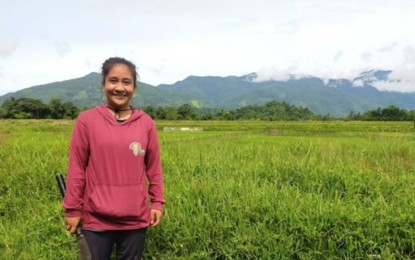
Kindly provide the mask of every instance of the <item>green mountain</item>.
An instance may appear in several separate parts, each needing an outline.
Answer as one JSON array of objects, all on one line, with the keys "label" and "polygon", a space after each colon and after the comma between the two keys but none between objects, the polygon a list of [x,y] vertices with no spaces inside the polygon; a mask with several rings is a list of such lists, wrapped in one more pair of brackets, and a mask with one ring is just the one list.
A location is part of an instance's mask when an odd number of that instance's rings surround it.
[{"label": "green mountain", "polygon": [[[18,98],[25,97],[42,100],[44,103],[48,103],[52,98],[58,98],[65,102],[69,101],[80,107],[89,107],[94,106],[103,102],[103,94],[101,88],[101,75],[98,73],[90,73],[84,77],[52,83],[30,87],[22,90],[4,95],[0,97],[0,103],[12,97]],[[176,105],[181,105],[183,101],[180,96],[169,96],[161,90],[155,87],[145,83],[139,82],[137,94],[133,99],[132,104],[138,107],[141,107],[149,105],[171,106]]]},{"label": "green mountain", "polygon": [[[169,93],[185,93],[193,98],[193,100],[201,100],[206,106],[213,107],[219,107],[236,108],[247,105],[252,105],[257,104],[261,105],[274,100],[282,102],[283,101],[298,107],[309,108],[314,114],[330,114],[334,116],[347,116],[351,111],[356,112],[363,112],[372,109],[394,105],[403,109],[415,109],[415,93],[407,93],[380,91],[371,85],[375,80],[386,80],[391,71],[369,71],[362,74],[357,78],[351,81],[345,79],[337,80],[331,79],[326,82],[319,78],[315,77],[304,77],[300,78],[292,77],[286,81],[273,81],[255,82],[256,74],[254,73],[240,77],[198,77],[192,76],[187,78],[172,85],[159,85],[158,88]],[[359,80],[363,85],[359,87],[354,87],[354,81]]]},{"label": "green mountain", "polygon": [[[351,112],[364,112],[368,110],[394,105],[400,108],[410,110],[415,109],[415,93],[408,93],[381,91],[372,86],[378,80],[387,80],[391,71],[369,71],[352,80],[343,79],[337,80],[332,79],[325,81],[316,77],[304,77],[298,78],[293,76],[285,81],[271,81],[258,82],[254,80],[258,76],[254,73],[239,77],[235,76],[221,77],[210,76],[206,77],[191,76],[174,84],[153,86],[139,81],[137,94],[131,103],[135,106],[143,108],[147,106],[177,107],[183,104],[190,104],[195,107],[219,109],[221,108],[234,109],[249,105],[261,105],[271,101],[283,101],[296,106],[310,109],[313,113],[323,115],[328,114],[339,117],[346,116]],[[0,103],[11,97],[19,98],[24,97],[39,99],[47,103],[53,98],[59,98],[65,102],[69,101],[80,107],[90,107],[104,102],[100,84],[101,79],[99,73],[90,73],[84,77],[32,87],[4,95],[0,97]],[[359,87],[353,86],[359,80]]]}]

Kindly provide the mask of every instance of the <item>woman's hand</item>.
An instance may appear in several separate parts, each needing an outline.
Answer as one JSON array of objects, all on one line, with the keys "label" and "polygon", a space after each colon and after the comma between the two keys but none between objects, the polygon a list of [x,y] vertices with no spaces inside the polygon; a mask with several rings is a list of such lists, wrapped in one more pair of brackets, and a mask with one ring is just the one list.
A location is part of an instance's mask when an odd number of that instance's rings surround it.
[{"label": "woman's hand", "polygon": [[151,209],[151,219],[150,226],[153,227],[157,226],[160,222],[162,215],[162,211],[160,210],[155,209]]},{"label": "woman's hand", "polygon": [[71,233],[75,233],[77,227],[80,223],[81,219],[81,217],[66,217],[64,218],[66,225],[66,229]]}]

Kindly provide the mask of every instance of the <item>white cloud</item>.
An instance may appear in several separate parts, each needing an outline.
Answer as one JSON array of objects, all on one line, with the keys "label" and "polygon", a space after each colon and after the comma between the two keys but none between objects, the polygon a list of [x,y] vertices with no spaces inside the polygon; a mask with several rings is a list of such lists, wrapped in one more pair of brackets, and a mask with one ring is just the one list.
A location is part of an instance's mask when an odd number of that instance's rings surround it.
[{"label": "white cloud", "polygon": [[373,85],[380,90],[392,91],[411,92],[415,92],[415,48],[411,46],[406,46],[402,51],[402,63],[397,66],[393,68],[391,74],[389,74],[388,80],[374,82]]},{"label": "white cloud", "polygon": [[379,81],[373,83],[375,87],[381,90],[394,91],[398,90],[402,92],[415,92],[415,65],[404,65],[400,67],[394,69],[389,76],[387,81]]},{"label": "white cloud", "polygon": [[403,58],[404,60],[403,64],[415,64],[415,48],[412,46],[408,46],[403,49]]},{"label": "white cloud", "polygon": [[378,51],[383,52],[390,52],[394,50],[397,46],[398,44],[395,42],[390,45],[380,48],[380,50]]},{"label": "white cloud", "polygon": [[5,58],[6,58],[12,55],[16,50],[18,46],[18,42],[14,37],[13,39],[3,40],[5,41],[0,41],[0,57]]},{"label": "white cloud", "polygon": [[[301,75],[312,75],[324,78],[344,78],[351,79],[363,71],[373,69],[398,69],[415,63],[413,28],[415,21],[415,2],[411,0],[358,0],[341,1],[319,0],[308,1],[258,0],[199,1],[179,0],[172,2],[162,0],[142,1],[127,0],[118,2],[108,0],[72,1],[67,2],[47,0],[43,1],[11,1],[0,10],[0,67],[4,67],[0,85],[15,90],[24,87],[82,76],[92,71],[98,71],[105,58],[116,55],[131,59],[140,69],[141,80],[150,84],[173,83],[191,75],[215,75],[219,76],[240,75],[257,72],[260,79],[287,79],[290,74]],[[399,91],[400,85],[393,85]],[[14,26],[1,26],[7,23]]]},{"label": "white cloud", "polygon": [[356,80],[355,79],[352,83],[353,86],[356,87],[363,87],[364,85],[364,81],[360,79]]},{"label": "white cloud", "polygon": [[68,43],[64,41],[57,41],[53,43],[60,57],[64,57],[67,54],[71,52],[71,49]]},{"label": "white cloud", "polygon": [[378,89],[382,91],[395,91],[399,90],[401,92],[415,92],[415,81],[411,81],[406,80],[402,81],[378,81],[373,83],[374,86]]},{"label": "white cloud", "polygon": [[260,82],[273,80],[280,81],[285,81],[289,79],[291,74],[289,70],[290,69],[285,70],[267,69],[263,69],[257,72],[257,77],[253,80],[256,82]]},{"label": "white cloud", "polygon": [[370,62],[373,58],[373,54],[369,53],[371,52],[365,52],[367,53],[363,53],[361,56],[361,60],[364,62]]},{"label": "white cloud", "polygon": [[336,62],[342,57],[343,53],[343,51],[338,51],[334,56],[333,61]]}]

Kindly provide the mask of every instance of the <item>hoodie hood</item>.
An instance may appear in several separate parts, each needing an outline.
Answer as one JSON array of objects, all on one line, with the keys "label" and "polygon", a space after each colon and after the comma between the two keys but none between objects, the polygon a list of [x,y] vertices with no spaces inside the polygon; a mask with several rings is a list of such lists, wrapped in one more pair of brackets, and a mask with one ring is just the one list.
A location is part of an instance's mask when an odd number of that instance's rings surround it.
[{"label": "hoodie hood", "polygon": [[142,117],[145,113],[141,110],[137,108],[134,108],[133,107],[131,116],[127,119],[125,120],[123,124],[119,124],[115,118],[111,113],[107,107],[106,104],[102,104],[97,107],[98,112],[110,123],[113,125],[125,125],[135,121]]}]

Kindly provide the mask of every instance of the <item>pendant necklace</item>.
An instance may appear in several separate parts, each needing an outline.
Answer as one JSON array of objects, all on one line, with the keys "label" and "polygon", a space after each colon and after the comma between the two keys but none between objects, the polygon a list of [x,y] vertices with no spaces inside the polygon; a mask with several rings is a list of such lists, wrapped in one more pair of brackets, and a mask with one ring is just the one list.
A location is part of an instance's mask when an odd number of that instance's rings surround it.
[{"label": "pendant necklace", "polygon": [[107,108],[113,111],[114,113],[114,115],[115,119],[119,120],[121,119],[121,115],[120,112],[124,111],[133,110],[132,106],[127,107],[129,108],[122,109],[114,108],[107,105]]}]

